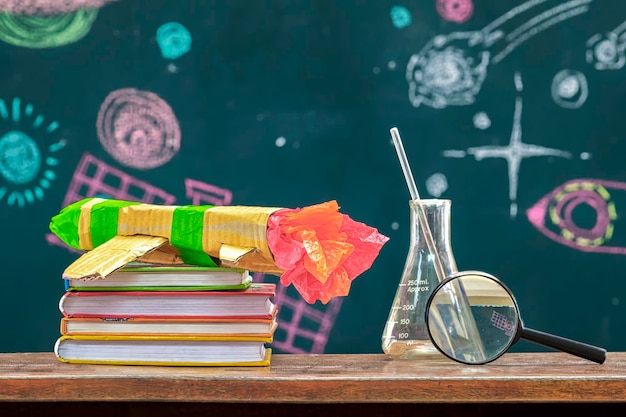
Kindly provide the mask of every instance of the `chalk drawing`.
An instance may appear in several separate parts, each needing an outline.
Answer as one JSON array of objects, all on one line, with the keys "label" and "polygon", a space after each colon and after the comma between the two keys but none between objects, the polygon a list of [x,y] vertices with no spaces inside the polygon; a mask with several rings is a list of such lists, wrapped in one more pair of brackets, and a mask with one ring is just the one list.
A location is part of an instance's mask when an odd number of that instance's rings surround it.
[{"label": "chalk drawing", "polygon": [[79,9],[79,10],[62,14],[48,15],[17,15],[6,13],[0,13],[0,41],[19,47],[38,49],[51,48],[67,45],[78,41],[88,34],[98,15],[98,9]]},{"label": "chalk drawing", "polygon": [[189,52],[191,48],[192,37],[189,31],[181,24],[177,22],[169,22],[162,25],[157,29],[156,38],[157,43],[161,51],[163,58],[168,59],[176,59]]},{"label": "chalk drawing", "polygon": [[232,191],[213,185],[202,182],[194,179],[186,178],[184,181],[187,198],[191,199],[193,205],[229,205],[232,201]]},{"label": "chalk drawing", "polygon": [[568,69],[564,69],[556,74],[552,80],[551,89],[551,94],[554,102],[561,107],[569,109],[575,109],[581,107],[585,102],[588,96],[588,86],[586,78],[582,72]]},{"label": "chalk drawing", "polygon": [[435,173],[429,177],[426,181],[426,189],[430,195],[437,198],[441,196],[448,188],[448,183],[447,179],[445,175],[441,173]]},{"label": "chalk drawing", "polygon": [[0,3],[0,12],[18,15],[55,15],[74,12],[83,9],[96,9],[101,8],[107,4],[119,0],[26,0],[2,0]]},{"label": "chalk drawing", "polygon": [[544,196],[526,211],[527,218],[534,227],[545,236],[558,243],[583,252],[595,252],[617,254],[626,254],[626,241],[619,239],[620,233],[619,216],[616,206],[616,199],[623,195],[626,190],[626,183],[599,179],[582,178],[570,180],[560,185]]},{"label": "chalk drawing", "polygon": [[488,66],[497,64],[522,44],[552,26],[587,12],[592,0],[571,0],[544,10],[536,9],[549,0],[530,0],[513,8],[478,31],[458,32],[438,35],[428,42],[420,51],[409,58],[405,76],[408,83],[408,95],[410,103],[415,107],[422,105],[438,108],[454,105],[468,105],[473,103],[486,77]]},{"label": "chalk drawing", "polygon": [[20,97],[15,97],[9,104],[0,98],[0,202],[4,201],[8,206],[16,206],[20,207],[44,200],[45,193],[51,186],[56,177],[56,167],[61,163],[56,154],[66,147],[66,141],[59,132],[59,122],[53,119],[48,119],[36,111],[34,106],[29,103],[23,104]]},{"label": "chalk drawing", "polygon": [[393,6],[390,11],[390,16],[393,26],[399,29],[402,29],[411,25],[412,21],[411,13],[406,7],[402,6]]},{"label": "chalk drawing", "polygon": [[624,51],[626,48],[626,20],[613,29],[605,34],[596,34],[587,39],[585,56],[588,63],[593,65],[598,70],[614,70],[621,69],[626,62],[626,57]]},{"label": "chalk drawing", "polygon": [[453,22],[460,23],[466,22],[472,15],[474,7],[471,0],[436,0],[436,9],[440,16],[446,20]]},{"label": "chalk drawing", "polygon": [[516,218],[518,209],[517,202],[517,193],[519,177],[519,170],[522,160],[529,157],[548,156],[554,156],[564,158],[571,158],[571,153],[566,151],[535,145],[527,144],[522,141],[522,128],[521,124],[523,104],[521,93],[523,90],[523,85],[520,73],[516,73],[514,77],[514,82],[518,95],[515,100],[515,105],[513,117],[512,128],[509,143],[505,146],[488,146],[470,147],[466,151],[458,150],[447,150],[443,151],[443,156],[451,158],[463,158],[467,155],[472,155],[478,161],[489,158],[501,158],[507,161],[507,171],[509,184],[510,218]]},{"label": "chalk drawing", "polygon": [[112,91],[106,98],[101,106],[97,117],[96,128],[98,137],[104,149],[116,160],[123,165],[137,169],[144,170],[155,168],[163,165],[178,153],[181,140],[181,133],[177,118],[169,105],[155,93],[129,88]]},{"label": "chalk drawing", "polygon": [[[280,306],[277,321],[279,322],[279,326],[274,335],[272,346],[277,352],[288,353],[310,353],[319,354],[323,353],[333,326],[341,308],[342,298],[338,297],[333,298],[326,304],[317,303],[313,305],[306,303],[292,286],[287,287],[279,284],[274,299],[275,303]],[[257,273],[253,274],[255,281],[278,282],[273,276]]]}]

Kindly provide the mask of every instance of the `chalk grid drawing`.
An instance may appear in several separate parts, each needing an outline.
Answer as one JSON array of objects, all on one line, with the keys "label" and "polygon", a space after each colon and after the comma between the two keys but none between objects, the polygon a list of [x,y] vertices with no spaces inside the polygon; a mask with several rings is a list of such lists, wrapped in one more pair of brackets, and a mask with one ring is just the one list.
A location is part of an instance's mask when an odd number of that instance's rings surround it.
[{"label": "chalk grid drawing", "polygon": [[486,77],[488,66],[497,64],[522,44],[550,27],[587,12],[593,0],[571,0],[541,11],[535,10],[549,0],[529,0],[511,9],[484,27],[480,30],[437,35],[422,48],[420,52],[411,56],[408,61],[405,76],[408,83],[408,95],[410,103],[415,107],[423,105],[438,108],[455,105],[468,105],[474,103],[476,96],[479,92]]},{"label": "chalk grid drawing", "polygon": [[[323,353],[331,330],[341,307],[342,298],[335,298],[325,305],[310,305],[303,300],[292,286],[286,287],[279,284],[274,301],[279,307],[278,321],[279,325],[272,344],[277,350],[286,353]],[[63,206],[87,197],[95,196],[157,204],[175,204],[176,197],[159,188],[138,179],[105,163],[88,153],[84,153],[76,168],[64,199]],[[187,197],[196,205],[208,204],[213,205],[229,205],[232,201],[232,191],[190,178],[185,178],[184,183]],[[50,245],[60,246],[73,252],[80,253],[69,248],[50,232],[45,238]],[[254,281],[270,281],[274,278],[266,274],[254,273]]]},{"label": "chalk grid drawing", "polygon": [[626,62],[626,57],[624,51],[626,48],[626,20],[615,28],[604,34],[596,34],[587,39],[585,56],[587,63],[592,64],[596,70],[617,70],[622,68]]},{"label": "chalk grid drawing", "polygon": [[529,157],[548,156],[554,156],[564,158],[571,158],[571,153],[566,151],[544,147],[537,145],[527,144],[522,141],[522,127],[521,123],[522,117],[523,102],[521,94],[523,90],[523,85],[521,75],[517,72],[514,76],[515,87],[518,94],[515,100],[512,128],[509,144],[505,146],[487,146],[471,147],[466,150],[444,150],[442,156],[452,158],[463,158],[470,154],[478,161],[488,158],[501,158],[507,161],[509,188],[510,212],[510,217],[515,218],[518,212],[517,199],[517,193],[519,178],[519,170],[522,160]]},{"label": "chalk grid drawing", "polygon": [[570,180],[556,187],[540,199],[530,208],[526,212],[529,222],[540,232],[552,240],[563,245],[580,251],[615,254],[626,254],[626,242],[620,229],[616,203],[616,199],[623,199],[626,188],[626,183],[599,179],[582,178]]},{"label": "chalk grid drawing", "polygon": [[53,119],[49,119],[40,114],[31,103],[22,103],[21,98],[15,97],[9,104],[0,98],[0,202],[5,202],[8,206],[21,207],[44,200],[46,191],[50,188],[56,177],[55,169],[61,162],[56,153],[65,148],[66,142],[59,130],[60,123]]},{"label": "chalk grid drawing", "polygon": [[[324,352],[330,333],[341,308],[342,298],[338,297],[334,298],[325,305],[318,303],[314,305],[309,304],[301,298],[293,286],[285,286],[278,284],[275,299],[276,303],[279,307],[279,314],[278,318],[279,326],[275,333],[272,345],[276,350],[285,353],[311,353],[318,354]],[[276,280],[265,274],[255,273],[254,278],[258,281],[276,282]]]}]

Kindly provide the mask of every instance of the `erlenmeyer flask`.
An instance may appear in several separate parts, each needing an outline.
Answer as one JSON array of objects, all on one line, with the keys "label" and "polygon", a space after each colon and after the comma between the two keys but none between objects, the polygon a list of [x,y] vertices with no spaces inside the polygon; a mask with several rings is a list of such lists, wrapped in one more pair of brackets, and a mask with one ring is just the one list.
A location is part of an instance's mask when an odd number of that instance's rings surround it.
[{"label": "erlenmeyer flask", "polygon": [[382,337],[382,348],[385,353],[393,358],[406,359],[433,356],[443,357],[432,343],[429,337],[425,321],[426,306],[430,295],[439,282],[435,265],[435,254],[431,254],[418,216],[419,204],[422,205],[435,245],[443,271],[446,276],[458,271],[450,243],[450,215],[451,201],[446,199],[409,200],[410,214],[410,245],[405,265],[385,327]]}]

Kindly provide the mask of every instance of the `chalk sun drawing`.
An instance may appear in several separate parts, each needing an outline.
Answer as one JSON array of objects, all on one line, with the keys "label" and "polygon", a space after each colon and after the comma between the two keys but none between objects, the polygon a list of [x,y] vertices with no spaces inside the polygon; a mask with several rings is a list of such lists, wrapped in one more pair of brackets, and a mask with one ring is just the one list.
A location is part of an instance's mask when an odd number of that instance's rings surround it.
[{"label": "chalk sun drawing", "polygon": [[617,206],[624,204],[624,197],[626,193],[626,183],[599,179],[582,178],[570,180],[556,187],[540,199],[530,208],[526,212],[529,222],[541,233],[555,242],[583,252],[592,252],[618,254],[626,254],[626,234],[623,230],[624,226],[620,219]]},{"label": "chalk sun drawing", "polygon": [[97,135],[103,147],[115,160],[126,166],[142,170],[152,169],[163,165],[179,152],[181,138],[181,133],[177,118],[169,105],[155,93],[129,88],[112,91],[106,98],[100,108],[97,118],[96,125]]},{"label": "chalk sun drawing", "polygon": [[[572,0],[542,11],[536,11],[537,7],[549,0],[530,0],[513,8],[478,31],[458,32],[436,36],[417,53],[410,57],[407,64],[405,76],[409,86],[408,93],[410,103],[415,107],[422,105],[438,108],[454,105],[468,105],[473,103],[486,77],[488,66],[497,64],[522,44],[531,38],[551,27],[588,11],[589,5],[593,0]],[[537,14],[530,15],[531,11]]]},{"label": "chalk sun drawing", "polygon": [[157,43],[161,51],[163,58],[168,59],[176,59],[190,51],[192,41],[192,37],[189,31],[181,24],[177,22],[169,22],[162,25],[157,29],[156,38]]},{"label": "chalk sun drawing", "polygon": [[28,103],[24,105],[19,97],[15,97],[9,104],[0,98],[0,201],[4,201],[9,206],[16,206],[21,207],[44,200],[46,191],[51,188],[51,182],[56,179],[55,169],[61,161],[55,155],[66,146],[66,140],[60,137],[59,130],[59,121],[49,120],[37,112],[32,104]]},{"label": "chalk sun drawing", "polygon": [[458,23],[462,23],[468,20],[472,15],[474,7],[471,0],[437,0],[436,7],[437,12],[446,20]]},{"label": "chalk sun drawing", "polygon": [[16,15],[49,15],[75,12],[81,9],[96,9],[119,0],[26,0],[2,0],[0,3],[0,12],[3,12]]},{"label": "chalk sun drawing", "polygon": [[9,44],[20,47],[36,49],[52,48],[67,45],[78,41],[88,34],[98,14],[98,9],[81,9],[74,12],[47,16],[43,15],[16,15],[5,13],[0,13],[0,40]]},{"label": "chalk sun drawing", "polygon": [[564,158],[571,158],[571,153],[566,151],[559,150],[536,145],[527,144],[522,141],[522,129],[521,124],[523,104],[521,93],[523,90],[523,85],[520,74],[516,73],[514,79],[516,89],[519,94],[516,98],[513,118],[512,129],[510,137],[509,144],[505,146],[488,146],[470,147],[466,151],[460,150],[447,150],[443,151],[444,157],[457,158],[462,158],[468,155],[472,155],[478,161],[488,158],[501,158],[507,161],[507,169],[509,185],[510,217],[515,218],[518,212],[517,199],[517,192],[519,177],[519,171],[522,160],[529,157],[548,156],[554,156]]},{"label": "chalk sun drawing", "polygon": [[588,63],[593,65],[598,70],[614,70],[621,69],[626,62],[626,58],[624,50],[626,49],[626,20],[615,28],[604,34],[596,34],[590,37],[586,43],[586,51],[585,56]]}]

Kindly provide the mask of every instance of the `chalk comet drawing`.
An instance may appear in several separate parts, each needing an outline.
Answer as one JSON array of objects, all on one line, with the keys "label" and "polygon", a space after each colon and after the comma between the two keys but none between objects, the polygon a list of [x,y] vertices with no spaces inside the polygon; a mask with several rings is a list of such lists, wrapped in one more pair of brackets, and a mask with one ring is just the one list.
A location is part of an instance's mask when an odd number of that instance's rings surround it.
[{"label": "chalk comet drawing", "polygon": [[96,123],[97,135],[104,149],[116,160],[123,165],[137,169],[144,170],[155,168],[164,165],[179,152],[181,141],[181,133],[178,121],[171,107],[161,98],[157,94],[132,88],[126,88],[112,91],[105,99],[99,110]]},{"label": "chalk comet drawing", "polygon": [[458,32],[436,36],[423,47],[420,51],[409,58],[406,70],[406,79],[409,85],[408,94],[410,102],[415,108],[423,104],[435,108],[443,108],[450,105],[468,105],[473,103],[486,77],[488,66],[499,63],[519,46],[536,35],[557,24],[587,12],[590,4],[593,0],[571,0],[542,11],[536,9],[549,0],[530,0],[513,8],[478,31]]},{"label": "chalk comet drawing", "polygon": [[16,97],[8,103],[0,98],[0,202],[5,201],[8,206],[14,206],[23,207],[27,204],[31,204],[44,200],[45,192],[51,188],[52,183],[56,178],[55,168],[61,163],[57,153],[66,147],[66,141],[59,132],[59,122],[53,119],[49,119],[38,113],[32,103],[22,103],[21,98]]},{"label": "chalk comet drawing", "polygon": [[529,222],[541,233],[556,242],[583,252],[595,252],[615,254],[626,254],[626,240],[620,228],[616,204],[617,199],[624,205],[623,199],[626,194],[626,183],[608,180],[583,178],[570,180],[556,187],[533,205],[526,213]]},{"label": "chalk comet drawing", "polygon": [[615,28],[604,34],[596,34],[590,37],[586,43],[586,51],[585,56],[588,63],[593,65],[596,70],[614,70],[621,69],[626,62],[626,57],[624,51],[626,48],[626,20]]},{"label": "chalk comet drawing", "polygon": [[555,156],[563,158],[571,158],[571,153],[566,151],[535,145],[527,144],[522,141],[522,129],[521,124],[523,105],[521,94],[523,87],[522,79],[520,74],[516,72],[514,79],[516,91],[520,94],[516,97],[513,118],[512,129],[510,137],[509,144],[505,146],[486,146],[470,147],[466,151],[460,150],[447,150],[443,151],[444,157],[461,158],[471,154],[478,161],[488,158],[501,158],[507,161],[509,188],[510,212],[511,218],[515,218],[518,212],[517,199],[517,193],[519,178],[519,170],[523,159],[528,157],[549,156]]}]

